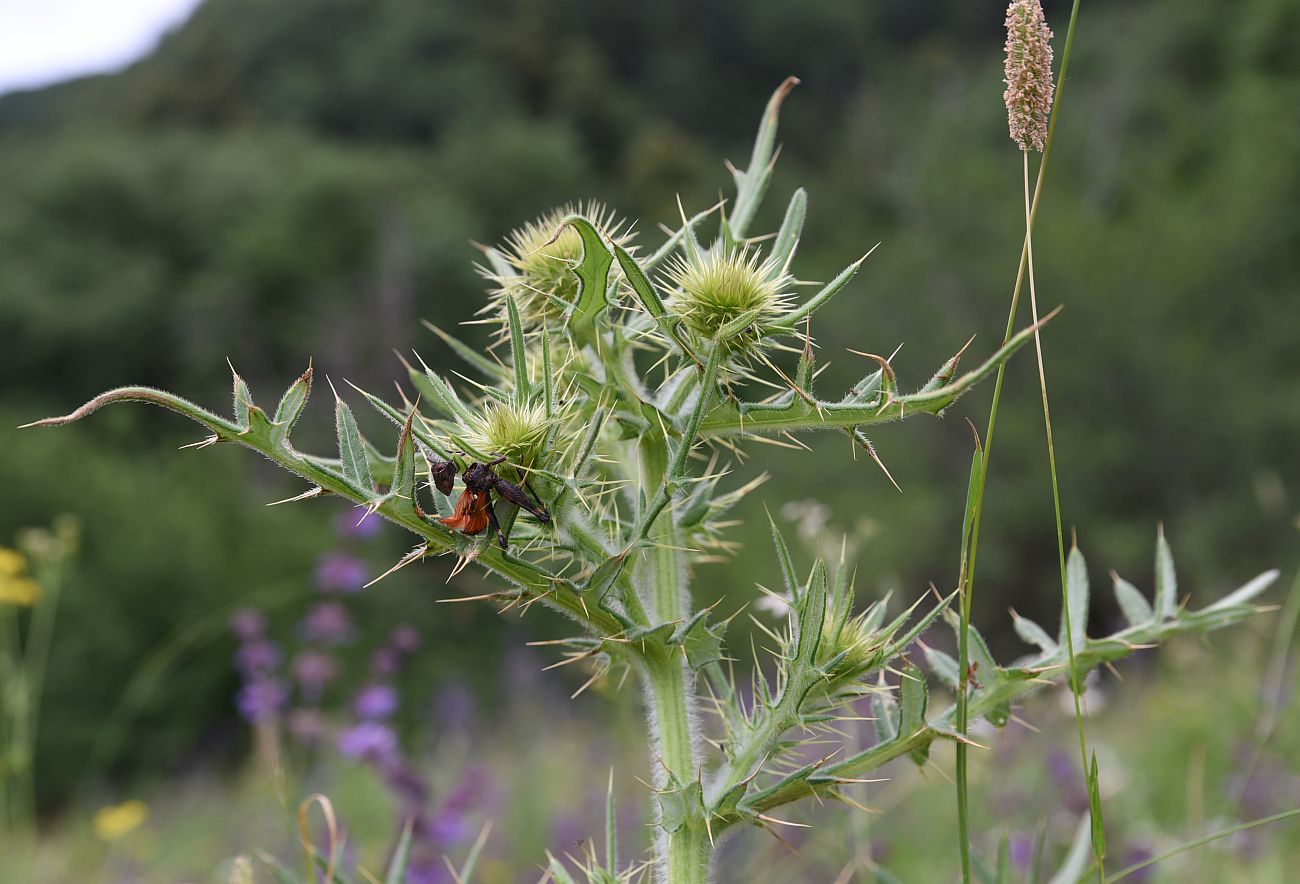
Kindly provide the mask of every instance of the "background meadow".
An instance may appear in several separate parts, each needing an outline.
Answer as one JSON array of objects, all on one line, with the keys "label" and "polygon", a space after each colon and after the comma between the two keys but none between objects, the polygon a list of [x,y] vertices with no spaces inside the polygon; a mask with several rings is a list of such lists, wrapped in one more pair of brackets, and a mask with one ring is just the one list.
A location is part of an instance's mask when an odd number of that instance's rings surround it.
[{"label": "background meadow", "polygon": [[[524,641],[564,634],[545,612],[497,617],[489,607],[438,604],[451,562],[420,564],[361,591],[410,545],[396,529],[358,533],[352,510],[320,504],[261,507],[302,490],[255,459],[228,450],[173,451],[197,437],[180,420],[141,409],[110,411],[70,431],[37,434],[10,429],[124,382],[164,385],[209,404],[228,385],[227,356],[263,397],[305,367],[385,393],[405,375],[394,349],[449,372],[456,360],[420,319],[453,330],[483,304],[474,247],[563,201],[598,197],[637,221],[641,234],[714,202],[727,179],[720,158],[744,159],[758,108],[786,74],[803,80],[784,108],[769,227],[795,184],[807,186],[813,209],[799,267],[828,275],[882,243],[817,327],[827,387],[848,386],[862,371],[850,348],[892,352],[900,373],[921,376],[978,331],[977,351],[998,341],[1023,229],[1019,158],[1007,142],[1001,102],[1001,8],[961,3],[601,3],[208,0],[154,52],[123,72],[0,97],[0,546],[21,546],[19,531],[72,515],[79,532],[61,577],[33,758],[35,822],[22,818],[3,833],[4,881],[226,881],[230,857],[262,848],[288,861],[296,855],[293,807],[310,792],[329,794],[361,862],[381,866],[412,788],[343,751],[335,738],[367,718],[356,709],[381,652],[414,641],[393,678],[402,750],[458,862],[490,819],[480,873],[484,881],[536,881],[545,850],[577,853],[600,838],[604,794],[552,786],[613,768],[628,844],[641,843],[646,759],[624,747],[641,723],[606,683],[570,701],[586,673],[540,673],[554,658]],[[1221,827],[1300,806],[1300,727],[1292,707],[1300,502],[1300,251],[1300,10],[1285,0],[1252,0],[1225,11],[1162,0],[1142,5],[1086,3],[1034,248],[1040,300],[1067,308],[1044,336],[1064,506],[1100,586],[1109,568],[1149,587],[1151,539],[1160,520],[1178,557],[1182,587],[1203,602],[1273,565],[1284,575],[1265,601],[1290,607],[1204,641],[1190,636],[1103,674],[1088,696],[1114,851],[1120,865]],[[860,595],[909,597],[953,583],[970,441],[964,418],[983,419],[990,392],[977,390],[936,423],[881,428],[872,437],[903,493],[832,433],[798,456],[753,445],[752,464],[773,474],[740,513],[739,556],[701,572],[706,595],[737,609],[773,572],[764,505],[813,553],[848,537],[858,553]],[[904,763],[862,797],[888,817],[826,812],[783,844],[753,832],[728,842],[725,881],[873,880],[872,862],[906,882],[954,877],[950,755],[921,773]],[[1054,623],[1060,594],[1034,365],[1024,354],[1011,364],[988,500],[975,620],[1003,659],[1022,652],[1006,609]],[[973,755],[976,841],[990,853],[1006,833],[1017,869],[1060,861],[1087,804],[1072,752],[1068,694],[1043,693],[1016,711],[1021,719]],[[1148,880],[1283,881],[1300,863],[1293,823],[1279,823],[1159,867]],[[257,714],[258,667],[282,671],[306,717]],[[249,653],[231,618],[259,610],[275,661]],[[333,414],[314,401],[298,429],[305,445],[332,437]],[[335,670],[313,690],[300,669],[306,653],[327,656]],[[1120,614],[1099,592],[1092,628],[1114,627]],[[7,604],[0,621],[27,625],[28,610]],[[1063,31],[1067,4],[1046,3],[1050,23]],[[471,595],[478,577],[465,571],[455,588]]]}]

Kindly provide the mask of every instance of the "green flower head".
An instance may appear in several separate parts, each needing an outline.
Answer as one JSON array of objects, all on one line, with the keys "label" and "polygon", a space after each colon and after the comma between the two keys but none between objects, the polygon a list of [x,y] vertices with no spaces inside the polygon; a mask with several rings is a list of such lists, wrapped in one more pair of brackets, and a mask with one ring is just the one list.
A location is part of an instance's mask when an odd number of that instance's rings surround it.
[{"label": "green flower head", "polygon": [[482,272],[498,286],[490,292],[490,302],[485,311],[501,316],[505,315],[504,301],[508,297],[514,298],[525,328],[535,329],[560,322],[579,295],[579,281],[573,270],[583,258],[583,243],[577,231],[563,220],[572,214],[582,215],[617,244],[627,248],[632,237],[625,222],[598,202],[570,204],[557,208],[511,232],[503,244],[495,249],[494,268]]},{"label": "green flower head", "polygon": [[713,339],[725,326],[749,314],[752,320],[723,343],[733,353],[753,349],[762,345],[761,328],[780,318],[789,308],[791,278],[772,263],[761,261],[758,252],[720,247],[694,258],[680,257],[667,269],[666,278],[673,291],[669,306],[689,329],[702,338]]}]

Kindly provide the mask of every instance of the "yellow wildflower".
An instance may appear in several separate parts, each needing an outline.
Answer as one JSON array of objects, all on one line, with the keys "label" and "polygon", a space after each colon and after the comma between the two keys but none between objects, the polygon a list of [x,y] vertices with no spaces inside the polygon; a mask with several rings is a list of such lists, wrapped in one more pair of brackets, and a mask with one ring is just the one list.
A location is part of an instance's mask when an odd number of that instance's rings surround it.
[{"label": "yellow wildflower", "polygon": [[0,577],[14,577],[23,574],[26,569],[26,561],[24,556],[16,550],[0,546]]},{"label": "yellow wildflower", "polygon": [[39,597],[42,588],[37,582],[26,575],[26,559],[22,554],[12,549],[0,547],[0,605],[14,605],[24,607],[31,607]]},{"label": "yellow wildflower", "polygon": [[92,822],[95,833],[101,840],[112,842],[124,837],[141,826],[148,818],[148,808],[142,801],[130,800],[120,804],[103,807],[95,813]]}]

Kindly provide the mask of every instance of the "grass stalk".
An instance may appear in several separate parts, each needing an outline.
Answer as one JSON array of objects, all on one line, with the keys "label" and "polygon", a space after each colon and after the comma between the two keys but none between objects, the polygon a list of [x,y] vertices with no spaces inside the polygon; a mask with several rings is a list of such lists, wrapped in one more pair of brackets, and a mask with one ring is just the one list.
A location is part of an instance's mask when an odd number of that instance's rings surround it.
[{"label": "grass stalk", "polygon": [[[969,687],[969,662],[968,635],[984,497],[1006,367],[1004,363],[997,370],[981,464],[970,515],[971,521],[968,556],[964,556],[960,583],[961,595],[959,635],[959,685],[957,701],[957,722],[959,731],[965,735],[969,726],[967,699]],[[1031,232],[1036,219],[1053,142],[1078,19],[1080,0],[1073,1],[1044,147],[1033,195],[1027,215],[1026,233],[1013,290],[1003,342],[1009,340],[1013,332],[1028,261]],[[963,883],[971,882],[968,786],[968,746],[962,741],[956,746],[959,841]]]},{"label": "grass stalk", "polygon": [[[1058,476],[1040,332],[1036,327],[1034,333],[1035,352],[1040,385],[1054,512],[1066,644],[1070,675],[1067,682],[1070,687],[1081,755],[1081,769],[1087,778],[1090,774],[1089,758],[1080,697],[1083,687],[1075,676],[1075,654],[1068,588]],[[1039,313],[1037,303],[1030,220],[1031,204],[1029,185],[1029,154],[1022,151],[1026,229],[1025,249],[1032,319],[1037,324]],[[1099,884],[1104,884],[1104,854],[1094,841],[1094,848]],[[1099,812],[1099,807],[1091,807],[1095,825]],[[1090,785],[1089,794],[1094,792]]]}]

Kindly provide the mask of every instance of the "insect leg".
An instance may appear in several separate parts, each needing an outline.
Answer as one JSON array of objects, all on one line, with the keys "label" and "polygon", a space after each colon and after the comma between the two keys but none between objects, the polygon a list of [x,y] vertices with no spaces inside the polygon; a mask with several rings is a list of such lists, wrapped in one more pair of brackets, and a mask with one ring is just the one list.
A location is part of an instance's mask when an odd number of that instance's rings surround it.
[{"label": "insect leg", "polygon": [[485,507],[488,518],[492,527],[496,532],[499,544],[503,550],[508,549],[508,540],[497,518],[489,495],[485,494],[485,498],[486,502]]}]

